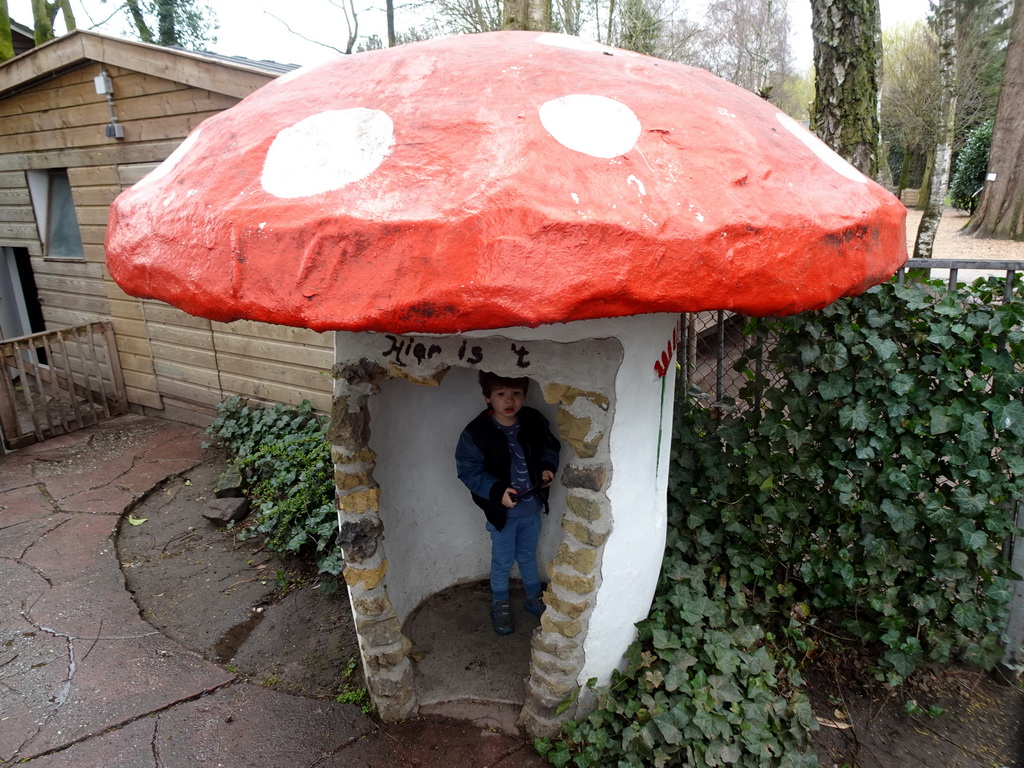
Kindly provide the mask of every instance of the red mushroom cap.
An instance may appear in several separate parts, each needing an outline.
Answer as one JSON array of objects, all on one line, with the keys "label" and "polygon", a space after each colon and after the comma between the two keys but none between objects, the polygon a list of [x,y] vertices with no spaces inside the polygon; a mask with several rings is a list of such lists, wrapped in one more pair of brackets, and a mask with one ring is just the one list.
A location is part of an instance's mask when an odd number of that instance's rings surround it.
[{"label": "red mushroom cap", "polygon": [[702,70],[558,35],[503,32],[441,39],[345,57],[282,77],[199,126],[164,164],[119,197],[112,206],[106,245],[110,274],[130,294],[164,300],[193,314],[223,321],[242,318],[311,328],[441,333],[648,313],[730,309],[753,315],[786,314],[822,306],[841,296],[858,293],[891,275],[906,259],[903,205],[773,105]]}]

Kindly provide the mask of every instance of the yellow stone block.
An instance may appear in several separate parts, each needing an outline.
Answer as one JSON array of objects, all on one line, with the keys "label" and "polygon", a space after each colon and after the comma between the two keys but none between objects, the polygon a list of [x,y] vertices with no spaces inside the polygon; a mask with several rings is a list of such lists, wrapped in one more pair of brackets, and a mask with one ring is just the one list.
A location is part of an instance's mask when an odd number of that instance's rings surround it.
[{"label": "yellow stone block", "polygon": [[387,560],[384,560],[377,568],[369,569],[364,569],[352,567],[346,567],[343,572],[344,579],[350,587],[354,587],[361,586],[368,590],[378,587],[382,582],[387,571]]},{"label": "yellow stone block", "polygon": [[340,510],[348,514],[359,515],[369,512],[375,513],[379,508],[379,488],[369,488],[361,491],[356,491],[338,496],[337,502]]},{"label": "yellow stone block", "polygon": [[597,449],[603,438],[603,433],[598,433],[591,440],[586,439],[591,430],[591,419],[587,417],[575,417],[564,408],[559,408],[556,413],[556,420],[559,436],[573,448],[577,456],[581,458],[591,458],[597,453]]},{"label": "yellow stone block", "polygon": [[551,582],[569,591],[582,595],[589,595],[594,591],[596,584],[595,578],[591,576],[584,576],[556,571],[553,571],[551,575]]},{"label": "yellow stone block", "polygon": [[593,572],[596,564],[597,554],[596,550],[592,549],[573,549],[563,542],[559,547],[554,563],[558,565],[565,565],[582,574],[589,574]]},{"label": "yellow stone block", "polygon": [[568,509],[576,516],[590,521],[594,521],[600,519],[604,513],[601,504],[594,500],[571,493],[567,497],[566,502]]},{"label": "yellow stone block", "polygon": [[580,397],[587,399],[606,412],[610,404],[608,397],[598,392],[586,391],[568,385],[552,383],[545,386],[544,391],[544,398],[547,403],[562,403],[570,406]]},{"label": "yellow stone block", "polygon": [[572,535],[583,544],[592,547],[598,547],[604,544],[610,533],[597,531],[587,525],[563,517],[562,522],[562,526],[563,530]]}]

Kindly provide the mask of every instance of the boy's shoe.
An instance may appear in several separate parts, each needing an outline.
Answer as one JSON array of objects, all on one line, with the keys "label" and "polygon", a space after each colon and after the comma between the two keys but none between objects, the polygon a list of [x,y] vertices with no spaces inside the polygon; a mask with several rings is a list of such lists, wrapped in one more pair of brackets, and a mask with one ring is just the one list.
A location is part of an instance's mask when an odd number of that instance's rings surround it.
[{"label": "boy's shoe", "polygon": [[539,619],[540,619],[545,610],[546,606],[543,601],[541,596],[538,596],[527,598],[525,604],[525,609],[535,615]]},{"label": "boy's shoe", "polygon": [[492,625],[495,632],[500,635],[506,635],[512,633],[514,629],[511,610],[509,602],[507,601],[492,601],[490,614],[492,619]]}]

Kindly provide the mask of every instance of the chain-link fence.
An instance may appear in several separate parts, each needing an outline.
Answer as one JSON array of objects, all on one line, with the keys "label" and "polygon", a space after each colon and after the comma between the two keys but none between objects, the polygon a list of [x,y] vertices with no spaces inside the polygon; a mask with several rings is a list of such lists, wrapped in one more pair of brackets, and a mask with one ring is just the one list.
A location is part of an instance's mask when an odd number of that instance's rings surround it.
[{"label": "chain-link fence", "polygon": [[[681,383],[687,391],[698,393],[707,404],[736,401],[750,377],[747,371],[754,374],[756,380],[771,385],[780,374],[766,369],[765,361],[775,342],[773,335],[751,323],[751,318],[732,312],[721,310],[686,314],[681,317],[682,339],[679,350]],[[911,259],[893,279],[903,284],[909,274],[944,281],[948,290],[954,290],[958,284],[970,283],[979,278],[992,277],[1003,280],[1002,298],[1005,302],[1012,298],[1018,271],[1024,271],[1024,262],[933,259]],[[736,363],[746,355],[750,366],[745,370],[736,370]]]}]

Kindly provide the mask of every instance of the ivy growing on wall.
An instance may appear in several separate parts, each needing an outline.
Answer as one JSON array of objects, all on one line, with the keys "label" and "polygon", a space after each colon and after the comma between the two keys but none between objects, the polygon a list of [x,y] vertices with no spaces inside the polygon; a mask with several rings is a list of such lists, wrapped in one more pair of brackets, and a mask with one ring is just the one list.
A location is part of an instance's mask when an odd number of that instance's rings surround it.
[{"label": "ivy growing on wall", "polygon": [[761,379],[749,354],[738,363],[750,380],[737,402],[711,404],[698,392],[679,398],[670,480],[668,541],[659,590],[622,673],[596,692],[599,707],[587,719],[567,725],[561,739],[537,745],[555,765],[815,766],[809,737],[816,721],[801,687],[800,662],[831,632],[876,651],[876,676],[895,686],[922,664],[964,659],[988,668],[1001,657],[1000,638],[1011,593],[1001,548],[1012,530],[1012,503],[1024,494],[1024,302],[1002,302],[1002,281],[990,281],[953,293],[933,284],[883,285],[810,314],[753,322],[747,332],[755,347],[768,349]]}]

